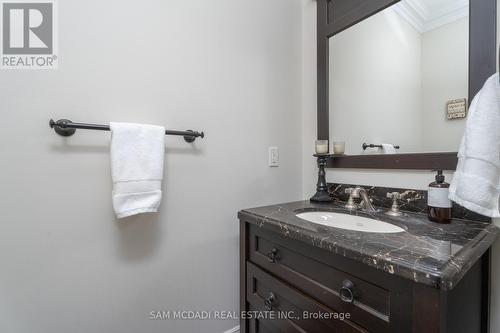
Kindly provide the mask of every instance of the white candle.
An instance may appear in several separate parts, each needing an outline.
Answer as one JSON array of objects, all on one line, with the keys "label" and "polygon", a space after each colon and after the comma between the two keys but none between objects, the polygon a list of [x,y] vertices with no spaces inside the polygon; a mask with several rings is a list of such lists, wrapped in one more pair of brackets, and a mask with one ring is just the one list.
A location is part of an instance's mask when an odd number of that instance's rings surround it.
[{"label": "white candle", "polygon": [[345,153],[345,142],[334,142],[333,144],[333,148],[334,154],[339,155],[341,155]]},{"label": "white candle", "polygon": [[316,154],[328,154],[329,150],[328,140],[318,140],[316,141],[315,150]]}]

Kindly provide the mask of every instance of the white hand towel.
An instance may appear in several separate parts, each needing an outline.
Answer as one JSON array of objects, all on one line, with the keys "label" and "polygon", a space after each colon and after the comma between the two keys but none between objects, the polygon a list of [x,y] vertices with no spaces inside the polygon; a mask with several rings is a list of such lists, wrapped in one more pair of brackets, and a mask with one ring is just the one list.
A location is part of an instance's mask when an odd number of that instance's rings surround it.
[{"label": "white hand towel", "polygon": [[371,148],[369,147],[361,151],[361,154],[367,155],[371,155],[380,154],[382,153],[382,149],[380,148]]},{"label": "white hand towel", "polygon": [[109,123],[112,134],[111,143],[111,169],[113,184],[113,205],[116,216],[120,218],[147,212],[157,212],[160,205],[162,195],[161,186],[163,175],[165,140],[165,129],[159,126],[123,123]]},{"label": "white hand towel", "polygon": [[471,104],[464,134],[458,154],[459,160],[450,188],[450,199],[470,210],[489,217],[500,217],[499,205],[500,197],[500,90],[499,75],[495,74],[487,80],[480,92],[476,95]]},{"label": "white hand towel", "polygon": [[383,154],[396,154],[396,150],[394,146],[395,145],[383,143],[382,146],[382,150]]}]

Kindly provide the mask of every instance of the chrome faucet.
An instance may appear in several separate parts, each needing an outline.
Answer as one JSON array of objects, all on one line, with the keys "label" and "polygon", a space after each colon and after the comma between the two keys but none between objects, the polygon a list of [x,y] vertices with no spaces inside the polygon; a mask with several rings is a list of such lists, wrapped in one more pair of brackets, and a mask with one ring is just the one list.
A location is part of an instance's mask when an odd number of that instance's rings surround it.
[{"label": "chrome faucet", "polygon": [[364,210],[370,212],[377,212],[377,210],[373,205],[367,191],[365,189],[361,188],[360,187],[359,192],[360,197],[361,195],[362,201],[360,205],[363,211]]},{"label": "chrome faucet", "polygon": [[348,202],[345,207],[350,210],[357,209],[358,205],[354,201],[355,198],[363,198],[359,206],[363,210],[369,212],[376,212],[378,211],[373,205],[367,191],[359,186],[355,188],[348,188],[344,191],[350,196]]}]

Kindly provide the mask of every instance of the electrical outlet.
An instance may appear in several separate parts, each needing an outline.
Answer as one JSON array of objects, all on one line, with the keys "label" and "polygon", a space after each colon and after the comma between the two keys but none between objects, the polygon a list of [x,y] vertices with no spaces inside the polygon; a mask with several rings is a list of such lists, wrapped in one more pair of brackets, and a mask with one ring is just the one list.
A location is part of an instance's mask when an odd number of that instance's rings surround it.
[{"label": "electrical outlet", "polygon": [[278,167],[279,165],[279,148],[277,147],[269,147],[268,152],[268,166],[271,167]]}]

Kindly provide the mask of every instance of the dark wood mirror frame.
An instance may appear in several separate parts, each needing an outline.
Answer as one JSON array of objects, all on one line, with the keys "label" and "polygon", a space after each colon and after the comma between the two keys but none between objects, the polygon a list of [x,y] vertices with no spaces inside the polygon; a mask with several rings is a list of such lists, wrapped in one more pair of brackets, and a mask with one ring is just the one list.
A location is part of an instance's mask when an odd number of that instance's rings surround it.
[{"label": "dark wood mirror frame", "polygon": [[[317,0],[317,127],[317,136],[319,140],[329,140],[329,38],[396,3],[401,0]],[[481,88],[487,78],[496,72],[496,0],[469,0],[469,102]],[[362,155],[328,156],[326,167],[332,168],[398,169],[429,170],[437,169],[446,170],[455,170],[457,163],[457,152],[445,152],[443,153],[425,153],[382,155]]]}]

